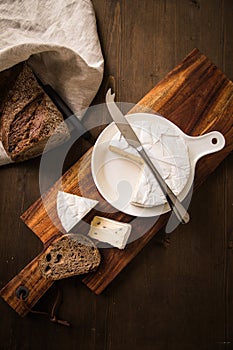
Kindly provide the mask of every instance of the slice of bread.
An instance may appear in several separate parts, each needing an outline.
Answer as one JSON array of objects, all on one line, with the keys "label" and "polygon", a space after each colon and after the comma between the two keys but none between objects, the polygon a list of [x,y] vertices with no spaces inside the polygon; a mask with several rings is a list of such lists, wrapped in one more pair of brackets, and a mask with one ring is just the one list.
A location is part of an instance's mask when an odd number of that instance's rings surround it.
[{"label": "slice of bread", "polygon": [[93,244],[92,240],[80,234],[66,234],[59,238],[48,247],[41,257],[39,262],[39,266],[41,273],[45,278],[53,280],[58,280],[75,275],[79,275],[87,273],[96,270],[100,263],[101,257],[98,248]]},{"label": "slice of bread", "polygon": [[22,161],[40,155],[43,151],[44,147],[49,139],[53,135],[50,148],[61,143],[65,140],[69,138],[69,131],[63,120],[62,115],[38,83],[30,67],[25,62],[13,85],[4,100],[0,121],[1,135],[3,145],[7,153],[13,161]]}]

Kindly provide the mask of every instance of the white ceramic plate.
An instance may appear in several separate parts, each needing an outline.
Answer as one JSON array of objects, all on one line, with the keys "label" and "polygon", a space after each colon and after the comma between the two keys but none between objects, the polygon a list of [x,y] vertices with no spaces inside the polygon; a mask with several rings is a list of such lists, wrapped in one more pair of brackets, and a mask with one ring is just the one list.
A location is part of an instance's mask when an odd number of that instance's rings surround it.
[{"label": "white ceramic plate", "polygon": [[[117,154],[109,150],[109,144],[113,137],[119,131],[114,123],[110,123],[103,131],[98,138],[93,149],[91,163],[92,175],[98,190],[105,200],[111,204],[115,208],[127,214],[135,216],[147,217],[156,216],[171,210],[168,204],[155,206],[150,208],[138,207],[131,204],[130,201],[133,188],[137,185],[139,175],[141,170],[140,165],[133,161]],[[159,123],[163,125],[175,128],[176,132],[182,136],[188,147],[188,154],[190,162],[190,176],[184,188],[178,196],[181,201],[186,197],[193,183],[196,162],[204,155],[218,151],[224,147],[225,140],[222,134],[216,131],[197,137],[192,137],[185,134],[174,124],[163,117],[158,115],[146,113],[127,114],[128,121],[132,123],[138,121],[147,121],[151,123]]]}]

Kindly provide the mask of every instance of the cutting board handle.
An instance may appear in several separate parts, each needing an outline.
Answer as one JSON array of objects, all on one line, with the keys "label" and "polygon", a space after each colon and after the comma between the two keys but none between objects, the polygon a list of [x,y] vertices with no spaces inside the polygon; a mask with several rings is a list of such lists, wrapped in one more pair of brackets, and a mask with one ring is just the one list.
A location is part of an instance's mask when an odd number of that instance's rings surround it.
[{"label": "cutting board handle", "polygon": [[199,136],[196,137],[186,136],[186,141],[188,145],[189,149],[189,151],[190,159],[195,163],[202,157],[209,154],[219,151],[224,147],[225,143],[225,139],[223,135],[220,132],[216,131],[212,131],[212,132]]},{"label": "cutting board handle", "polygon": [[1,290],[0,294],[3,299],[21,316],[25,316],[41,297],[50,287],[53,283],[53,281],[47,279],[42,276],[39,268],[38,267],[38,262],[42,254],[40,254],[32,261]]}]

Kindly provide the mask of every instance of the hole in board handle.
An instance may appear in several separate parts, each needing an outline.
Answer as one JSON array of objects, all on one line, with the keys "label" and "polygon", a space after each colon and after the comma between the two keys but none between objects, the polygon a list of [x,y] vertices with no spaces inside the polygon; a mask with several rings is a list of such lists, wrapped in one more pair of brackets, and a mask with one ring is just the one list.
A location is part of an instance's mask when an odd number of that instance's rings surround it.
[{"label": "hole in board handle", "polygon": [[19,286],[16,290],[16,295],[18,299],[26,300],[29,294],[29,291],[27,287],[20,285],[22,286]]},{"label": "hole in board handle", "polygon": [[218,143],[218,139],[215,137],[211,139],[212,144],[215,145]]}]

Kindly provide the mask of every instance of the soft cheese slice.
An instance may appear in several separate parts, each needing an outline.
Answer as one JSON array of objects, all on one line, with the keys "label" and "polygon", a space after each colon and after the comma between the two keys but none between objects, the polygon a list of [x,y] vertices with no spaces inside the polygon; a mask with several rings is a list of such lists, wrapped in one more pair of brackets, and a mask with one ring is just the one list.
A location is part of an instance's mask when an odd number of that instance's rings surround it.
[{"label": "soft cheese slice", "polygon": [[3,165],[10,163],[12,163],[13,162],[9,156],[6,152],[1,141],[0,142],[0,166]]},{"label": "soft cheese slice", "polygon": [[[138,121],[132,125],[146,151],[154,164],[160,172],[166,182],[173,192],[177,195],[182,191],[188,180],[190,172],[190,165],[187,145],[181,136],[171,127],[158,124],[152,124],[146,121]],[[119,132],[114,137],[110,143],[109,148],[110,150],[135,161],[142,165],[141,174],[139,178],[138,185],[133,194],[131,199],[131,203],[138,206],[147,207],[151,207],[163,204],[167,201],[166,200],[156,180],[149,169],[143,162],[137,151],[130,146],[128,144]]]},{"label": "soft cheese slice", "polygon": [[64,228],[68,233],[87,213],[97,205],[98,201],[75,195],[61,191],[58,191],[57,200],[57,212],[60,220]]},{"label": "soft cheese slice", "polygon": [[131,230],[131,225],[126,223],[124,223],[109,219],[103,217],[95,216],[92,222],[91,221],[91,226],[89,231],[88,236],[101,242],[104,242],[109,244],[120,249],[124,249],[128,240]]}]

